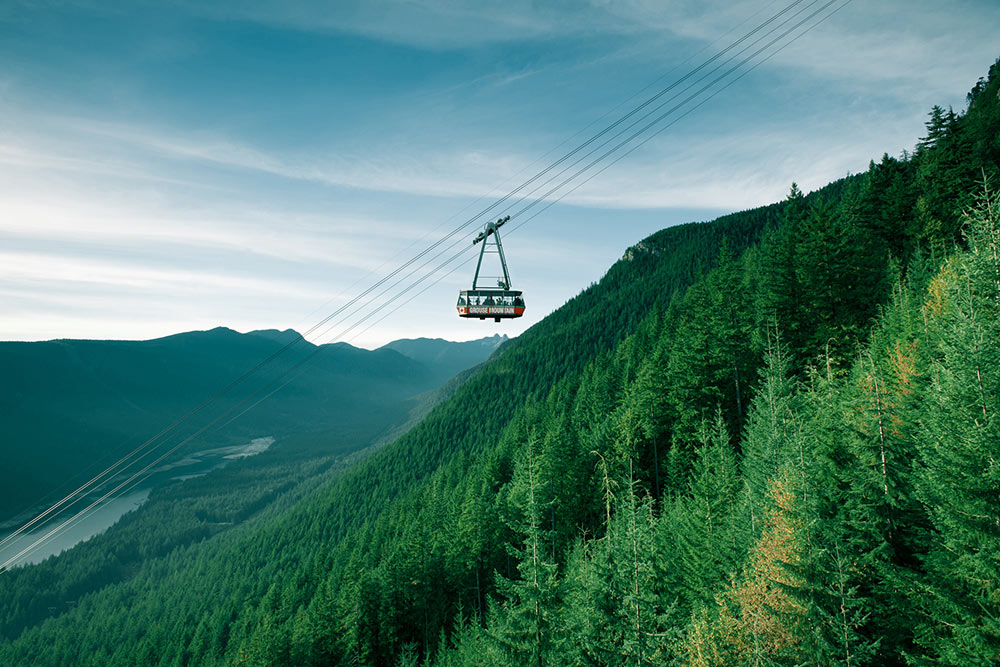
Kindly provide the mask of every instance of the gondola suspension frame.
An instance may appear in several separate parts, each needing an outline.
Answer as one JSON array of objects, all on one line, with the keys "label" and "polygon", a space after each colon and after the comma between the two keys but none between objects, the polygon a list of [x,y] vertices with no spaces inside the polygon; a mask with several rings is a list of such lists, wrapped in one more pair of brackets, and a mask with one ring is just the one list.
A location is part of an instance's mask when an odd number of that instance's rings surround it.
[{"label": "gondola suspension frame", "polygon": [[[496,322],[523,316],[525,306],[521,290],[511,290],[511,282],[499,230],[511,217],[507,216],[494,221],[490,221],[473,241],[473,246],[482,242],[471,290],[460,290],[457,307],[458,315],[464,318],[477,318],[481,320],[491,317]],[[483,260],[488,248],[492,246],[499,259],[504,276],[497,281],[498,287],[480,287],[479,282]]]}]

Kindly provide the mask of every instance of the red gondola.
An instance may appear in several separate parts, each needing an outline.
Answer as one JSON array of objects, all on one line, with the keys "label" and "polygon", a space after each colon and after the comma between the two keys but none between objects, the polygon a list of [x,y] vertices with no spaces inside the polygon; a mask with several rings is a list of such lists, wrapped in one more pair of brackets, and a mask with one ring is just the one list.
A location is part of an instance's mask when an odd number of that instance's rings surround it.
[{"label": "red gondola", "polygon": [[[509,216],[493,222],[489,222],[472,244],[483,242],[471,290],[460,290],[457,306],[458,316],[466,318],[478,318],[484,321],[488,316],[498,322],[502,319],[508,319],[524,316],[525,305],[521,290],[511,290],[510,279],[498,229],[509,220]],[[483,258],[491,239],[495,250],[499,257],[504,276],[498,279],[496,288],[483,288],[478,286],[479,276]]]}]

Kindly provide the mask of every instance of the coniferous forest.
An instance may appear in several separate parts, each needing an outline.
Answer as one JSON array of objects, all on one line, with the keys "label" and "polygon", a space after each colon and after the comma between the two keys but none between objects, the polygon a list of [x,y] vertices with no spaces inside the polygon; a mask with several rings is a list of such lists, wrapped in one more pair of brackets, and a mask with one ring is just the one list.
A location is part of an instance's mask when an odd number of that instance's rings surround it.
[{"label": "coniferous forest", "polygon": [[933,108],[916,148],[806,195],[793,184],[785,201],[707,222],[665,229],[630,248],[604,277],[526,333],[505,345],[401,438],[354,461],[282,478],[286,494],[231,530],[211,531],[154,553],[99,585],[83,586],[89,572],[109,567],[151,534],[135,528],[119,539],[113,530],[57,585],[84,592],[72,608],[28,609],[53,579],[60,559],[0,577],[0,665],[685,665],[996,665],[1000,656],[1000,60],[970,91],[965,110]]}]

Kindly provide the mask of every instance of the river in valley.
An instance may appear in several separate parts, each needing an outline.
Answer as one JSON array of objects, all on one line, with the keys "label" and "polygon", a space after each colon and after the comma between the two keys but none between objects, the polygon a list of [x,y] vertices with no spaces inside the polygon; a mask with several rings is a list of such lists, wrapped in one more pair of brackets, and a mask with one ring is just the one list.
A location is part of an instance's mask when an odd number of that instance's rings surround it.
[{"label": "river in valley", "polygon": [[[36,507],[31,513],[5,520],[0,526],[0,565],[5,564],[9,567],[40,562],[51,555],[55,555],[111,527],[125,513],[139,507],[156,487],[168,482],[199,477],[234,460],[258,454],[268,449],[275,442],[273,437],[256,438],[245,444],[201,450],[187,455],[181,459],[154,469],[152,474],[137,487],[120,496],[112,496],[81,516],[74,518],[74,514],[98,500],[107,490],[102,490],[77,502],[74,506],[13,539],[8,539],[17,529],[45,510],[47,506]],[[127,478],[127,474],[114,481],[122,481]],[[108,490],[117,485],[112,483]]]}]

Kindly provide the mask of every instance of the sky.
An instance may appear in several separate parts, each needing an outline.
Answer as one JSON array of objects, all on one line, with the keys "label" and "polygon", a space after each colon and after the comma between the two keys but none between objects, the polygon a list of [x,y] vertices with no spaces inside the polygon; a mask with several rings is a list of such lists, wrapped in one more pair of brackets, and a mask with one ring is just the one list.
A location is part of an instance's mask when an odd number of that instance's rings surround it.
[{"label": "sky", "polygon": [[[791,1],[521,0],[216,1],[8,0],[0,4],[0,341],[68,338],[143,339],[211,327],[308,330],[466,221],[455,248],[466,250],[454,272],[416,272],[428,254],[363,299],[369,310],[337,317],[308,334],[315,343],[341,340],[370,349],[399,338],[427,337],[466,340],[499,334],[517,335],[603,275],[628,247],[661,228],[771,203],[785,196],[794,180],[806,191],[867,168],[869,160],[913,149],[933,104],[964,109],[965,95],[996,58],[1000,3],[993,1],[856,0],[704,103],[584,184],[546,197],[502,230],[513,286],[525,293],[526,317],[500,323],[458,319],[454,309],[458,290],[470,287],[475,259],[472,237],[497,210],[476,214],[654,93],[679,79]],[[487,256],[487,275],[500,272]]]}]

